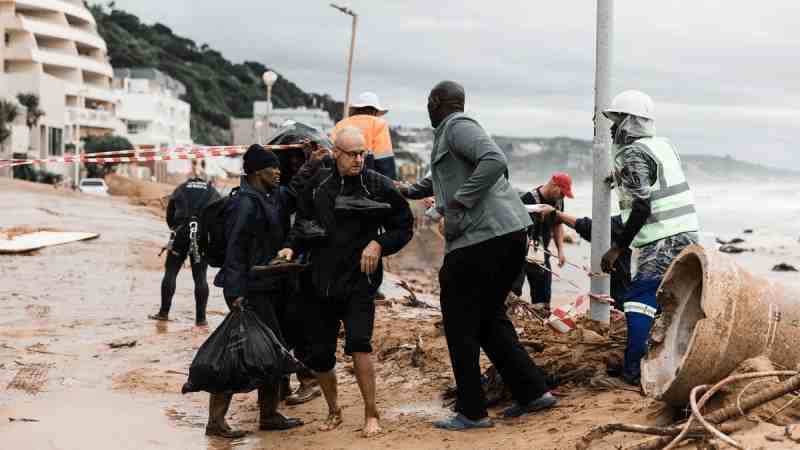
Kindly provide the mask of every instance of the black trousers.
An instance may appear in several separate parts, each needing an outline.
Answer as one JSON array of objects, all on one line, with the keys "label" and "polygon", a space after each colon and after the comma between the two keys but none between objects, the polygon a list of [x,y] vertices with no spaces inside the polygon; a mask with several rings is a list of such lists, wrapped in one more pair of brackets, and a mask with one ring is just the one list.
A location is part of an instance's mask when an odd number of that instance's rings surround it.
[{"label": "black trousers", "polygon": [[[552,287],[552,273],[535,264],[525,261],[523,269],[513,283],[512,292],[521,297],[525,279],[527,278],[530,289],[531,302],[534,304],[541,303],[550,307]],[[545,266],[551,270],[550,257],[545,257]]]},{"label": "black trousers", "polygon": [[[314,329],[309,323],[309,303],[313,295],[311,286],[310,271],[303,271],[289,285],[286,305],[282,310],[279,318],[289,350],[293,350],[296,358],[308,366],[311,355],[311,340],[310,336]],[[313,378],[313,374],[306,369],[300,369],[298,373],[298,378]]]},{"label": "black trousers", "polygon": [[519,341],[513,325],[506,315],[505,301],[517,276],[521,273],[526,251],[526,234],[520,231],[491,239],[472,246],[454,250],[447,254],[439,274],[441,290],[441,303],[444,328],[457,388],[456,410],[471,420],[477,420],[487,416],[487,401],[481,385],[479,359],[481,348],[495,366],[517,402],[524,404],[536,399],[548,391],[543,372],[537,367]]},{"label": "black trousers", "polygon": [[[187,256],[186,254],[178,255],[168,252],[165,263],[165,271],[161,286],[161,305],[159,315],[167,316],[171,308],[172,302],[176,288],[176,279]],[[196,306],[196,322],[200,323],[206,321],[206,310],[209,294],[209,288],[206,277],[208,265],[202,261],[196,263],[190,259],[191,263],[191,269],[195,287],[194,294]]]}]

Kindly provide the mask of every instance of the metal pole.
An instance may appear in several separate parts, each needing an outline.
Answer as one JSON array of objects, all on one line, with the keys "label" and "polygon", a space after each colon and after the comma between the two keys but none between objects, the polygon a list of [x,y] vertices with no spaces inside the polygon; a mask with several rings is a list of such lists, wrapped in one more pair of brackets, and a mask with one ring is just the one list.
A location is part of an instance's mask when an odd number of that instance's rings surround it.
[{"label": "metal pole", "polygon": [[[611,146],[610,123],[601,112],[610,104],[611,80],[611,70],[613,43],[613,0],[597,0],[596,54],[595,107],[594,116],[595,129],[593,145],[593,184],[591,266],[593,274],[601,273],[601,259],[610,246],[610,189],[605,180],[610,173],[610,152]],[[590,302],[590,318],[606,324],[610,322],[610,304],[593,299]],[[592,275],[591,280],[590,292],[594,295],[606,296],[610,292],[610,277]]]},{"label": "metal pole", "polygon": [[74,164],[75,167],[74,172],[74,180],[75,188],[77,189],[79,185],[80,181],[80,155],[81,157],[80,148],[79,125],[74,125],[74,155],[77,159]]},{"label": "metal pole", "polygon": [[271,134],[270,129],[270,119],[272,107],[271,96],[272,85],[268,83],[267,88],[267,106],[265,122],[264,126],[266,129],[265,138],[262,142],[262,144],[266,142],[270,137]]},{"label": "metal pole", "polygon": [[358,16],[354,13],[351,12],[352,18],[352,24],[351,39],[348,62],[348,72],[347,77],[345,101],[343,114],[343,118],[347,118],[349,115],[349,110],[350,104],[352,71],[354,50],[356,34],[357,22]]}]

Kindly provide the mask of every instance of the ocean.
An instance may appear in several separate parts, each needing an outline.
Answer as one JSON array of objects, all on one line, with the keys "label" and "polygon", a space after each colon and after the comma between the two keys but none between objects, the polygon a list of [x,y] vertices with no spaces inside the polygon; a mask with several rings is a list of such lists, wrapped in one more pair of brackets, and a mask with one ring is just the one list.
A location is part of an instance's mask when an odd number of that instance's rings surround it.
[{"label": "ocean", "polygon": [[[800,269],[800,180],[794,181],[736,182],[712,183],[692,182],[701,228],[701,244],[707,248],[718,249],[717,238],[727,240],[737,237],[746,240],[738,246],[754,251],[729,256],[745,269],[752,273],[797,290],[800,303],[800,272],[775,272],[771,270],[778,263],[788,263]],[[592,187],[590,182],[579,182],[573,188],[576,199],[566,199],[565,211],[579,217],[591,217]],[[589,265],[590,243],[579,240],[576,245],[565,245],[567,256],[570,261],[580,265]],[[588,289],[589,280],[587,275],[572,267],[566,266],[562,268],[553,267],[558,274]],[[554,298],[567,299],[573,298],[582,292],[567,283],[554,280],[553,287]],[[612,214],[618,212],[616,196],[612,193]],[[523,187],[529,189],[542,183],[533,181]],[[514,180],[516,186],[522,188],[520,177],[516,176]],[[753,233],[744,233],[749,228]]]}]

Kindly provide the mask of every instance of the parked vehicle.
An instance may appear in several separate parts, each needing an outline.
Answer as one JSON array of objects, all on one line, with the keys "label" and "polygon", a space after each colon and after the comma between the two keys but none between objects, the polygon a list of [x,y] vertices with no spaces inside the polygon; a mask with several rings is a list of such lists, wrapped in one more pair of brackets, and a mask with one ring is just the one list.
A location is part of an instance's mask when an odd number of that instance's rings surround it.
[{"label": "parked vehicle", "polygon": [[99,178],[88,178],[81,180],[78,189],[80,192],[89,194],[93,195],[108,196],[108,188],[104,180]]}]

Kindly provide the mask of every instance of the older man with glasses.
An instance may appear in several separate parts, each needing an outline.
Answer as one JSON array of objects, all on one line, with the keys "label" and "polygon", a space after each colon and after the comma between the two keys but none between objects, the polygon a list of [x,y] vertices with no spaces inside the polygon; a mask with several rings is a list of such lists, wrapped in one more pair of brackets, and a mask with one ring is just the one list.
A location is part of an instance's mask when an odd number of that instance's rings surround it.
[{"label": "older man with glasses", "polygon": [[[376,403],[375,373],[371,356],[375,308],[374,299],[382,280],[382,257],[397,253],[411,240],[413,232],[413,217],[407,202],[388,178],[364,167],[366,145],[360,130],[356,128],[343,128],[337,135],[333,151],[334,167],[319,169],[298,198],[298,214],[291,240],[292,253],[310,251],[313,298],[308,300],[312,346],[308,365],[316,373],[329,409],[329,414],[320,429],[331,430],[342,424],[342,414],[338,402],[335,368],[338,333],[342,322],[345,329],[345,353],[353,357],[355,374],[364,402],[365,412],[364,435],[371,436],[381,431]],[[325,238],[312,240],[302,239],[303,232],[299,226],[310,221],[325,231]]]}]

